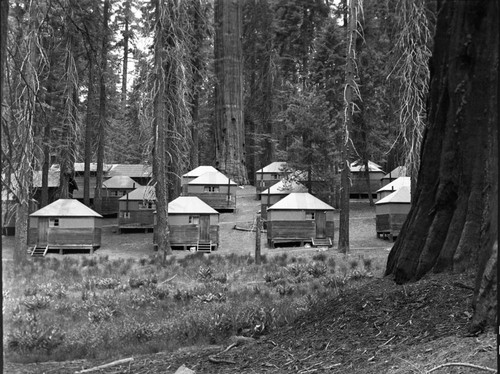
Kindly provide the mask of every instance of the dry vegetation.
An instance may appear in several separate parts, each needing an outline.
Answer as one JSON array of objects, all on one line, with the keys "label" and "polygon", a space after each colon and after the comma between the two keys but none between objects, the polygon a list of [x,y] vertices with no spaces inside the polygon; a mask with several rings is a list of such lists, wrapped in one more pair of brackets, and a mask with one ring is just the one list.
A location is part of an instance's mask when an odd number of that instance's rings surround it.
[{"label": "dry vegetation", "polygon": [[[84,254],[60,256],[54,253],[45,258],[30,260],[24,269],[15,273],[7,256],[3,262],[4,357],[6,373],[70,373],[125,357],[134,357],[133,361],[99,371],[103,373],[173,373],[182,363],[200,373],[290,373],[336,372],[341,373],[424,373],[432,367],[451,361],[463,361],[494,367],[495,351],[493,334],[466,338],[468,321],[471,315],[471,276],[430,276],[421,282],[401,287],[382,277],[389,243],[376,238],[373,232],[373,210],[362,203],[354,204],[351,245],[357,248],[347,258],[333,250],[326,251],[304,248],[264,249],[265,261],[260,267],[253,263],[253,233],[232,230],[232,221],[251,222],[256,201],[249,195],[241,200],[238,214],[222,216],[223,244],[218,252],[207,255],[179,252],[170,257],[166,268],[158,265],[148,239],[152,234],[119,235],[108,232],[102,248],[92,256]],[[247,344],[224,351],[235,335],[254,338]],[[467,373],[465,368],[444,368],[436,372]]]}]

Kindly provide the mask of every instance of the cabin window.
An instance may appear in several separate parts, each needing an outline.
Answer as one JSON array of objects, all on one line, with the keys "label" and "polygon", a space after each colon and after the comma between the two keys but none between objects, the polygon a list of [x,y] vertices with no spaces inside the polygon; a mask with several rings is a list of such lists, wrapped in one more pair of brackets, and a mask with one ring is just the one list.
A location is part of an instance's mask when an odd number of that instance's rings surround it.
[{"label": "cabin window", "polygon": [[53,218],[55,219],[50,219],[49,222],[49,227],[59,227],[59,219],[57,218]]},{"label": "cabin window", "polygon": [[315,212],[311,211],[310,211],[306,212],[306,214],[305,219],[308,220],[314,220],[315,218]]},{"label": "cabin window", "polygon": [[118,192],[116,191],[110,191],[110,196],[118,196]]},{"label": "cabin window", "polygon": [[219,192],[219,186],[205,186],[204,188],[204,192]]},{"label": "cabin window", "polygon": [[278,174],[272,174],[272,179],[275,180],[276,180],[280,179]]},{"label": "cabin window", "polygon": [[139,203],[139,209],[156,209],[156,205],[152,202],[141,202],[143,203]]},{"label": "cabin window", "polygon": [[232,196],[231,195],[227,195],[226,198],[227,201],[231,201],[232,200]]},{"label": "cabin window", "polygon": [[121,212],[121,217],[126,219],[130,219],[130,212],[126,211],[128,212]]},{"label": "cabin window", "polygon": [[189,216],[189,224],[199,224],[199,216]]}]

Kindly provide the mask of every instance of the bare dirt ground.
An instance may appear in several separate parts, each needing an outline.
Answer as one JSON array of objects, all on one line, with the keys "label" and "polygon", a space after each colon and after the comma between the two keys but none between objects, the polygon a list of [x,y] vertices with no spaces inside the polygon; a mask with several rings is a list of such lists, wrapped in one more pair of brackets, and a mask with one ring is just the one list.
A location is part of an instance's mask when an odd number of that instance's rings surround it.
[{"label": "bare dirt ground", "polygon": [[[451,275],[430,275],[416,283],[399,286],[379,273],[372,278],[362,278],[354,282],[338,297],[327,300],[317,300],[317,305],[308,314],[286,327],[248,343],[236,345],[212,346],[184,348],[177,351],[137,356],[127,363],[93,371],[95,373],[160,373],[165,374],[174,373],[182,364],[198,373],[357,373],[361,374],[378,373],[402,374],[407,373],[481,373],[470,365],[496,368],[496,337],[493,331],[472,337],[468,332],[468,323],[473,312],[471,305],[473,280],[473,274]],[[221,214],[221,244],[217,254],[239,253],[243,254],[254,253],[255,233],[232,229],[235,224],[250,227],[259,206],[252,186],[239,191],[237,212]],[[351,205],[351,255],[377,258],[384,265],[392,243],[376,237],[373,208],[365,201],[354,201]],[[106,256],[110,258],[129,257],[139,258],[154,255],[151,233],[113,234],[113,219],[107,219],[100,249],[95,252],[94,256]],[[4,373],[41,373],[54,374],[73,373],[110,362],[86,360],[24,364],[4,363]],[[317,253],[317,249],[300,247],[268,249],[265,234],[262,234],[262,253],[268,256],[287,252],[294,256],[308,256]],[[13,238],[3,237],[3,261],[9,261],[12,257]],[[445,366],[432,371],[441,364],[460,363],[470,366]],[[333,256],[341,256],[335,246],[327,252]],[[189,252],[175,251],[173,256],[184,256]],[[60,256],[56,252],[48,256]]]}]

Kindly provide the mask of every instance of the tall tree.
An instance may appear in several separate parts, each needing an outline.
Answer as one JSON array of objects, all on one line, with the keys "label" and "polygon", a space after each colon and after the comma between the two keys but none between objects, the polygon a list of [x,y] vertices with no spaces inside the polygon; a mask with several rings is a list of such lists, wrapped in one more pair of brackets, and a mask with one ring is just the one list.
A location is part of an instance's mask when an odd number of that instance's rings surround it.
[{"label": "tall tree", "polygon": [[349,158],[352,147],[352,142],[350,134],[352,126],[353,117],[355,106],[354,104],[355,96],[358,91],[356,80],[356,70],[355,51],[357,35],[358,4],[357,0],[349,0],[349,22],[346,26],[347,32],[347,52],[345,74],[345,84],[344,99],[345,103],[344,110],[344,136],[342,141],[341,158],[342,169],[341,170],[341,185],[340,202],[341,206],[339,226],[339,250],[344,253],[349,253],[349,209],[350,187],[350,165]]},{"label": "tall tree", "polygon": [[242,33],[242,5],[240,1],[224,0],[216,0],[214,13],[215,25],[215,44],[214,42],[216,83],[215,90],[215,139],[216,167],[239,184],[248,184],[246,164],[245,136],[243,110],[243,66],[241,37]]},{"label": "tall tree", "polygon": [[438,272],[448,270],[461,271],[475,267],[477,272],[474,300],[475,312],[472,327],[479,330],[486,324],[494,324],[496,320],[498,213],[498,83],[499,8],[498,2],[476,0],[466,1],[438,1],[438,13],[431,65],[431,77],[429,97],[428,126],[424,133],[419,174],[409,215],[396,242],[389,255],[385,274],[392,275],[398,284],[417,280],[430,271]]}]

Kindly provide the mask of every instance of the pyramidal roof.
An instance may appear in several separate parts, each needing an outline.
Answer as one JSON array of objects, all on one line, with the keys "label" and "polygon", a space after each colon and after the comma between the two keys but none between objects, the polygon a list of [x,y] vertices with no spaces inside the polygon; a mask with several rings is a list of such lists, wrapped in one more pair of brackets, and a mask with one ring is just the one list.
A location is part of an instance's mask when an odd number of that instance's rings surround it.
[{"label": "pyramidal roof", "polygon": [[120,176],[116,175],[118,176],[114,176],[107,180],[103,182],[103,187],[109,188],[113,188],[117,189],[122,188],[128,189],[140,187],[141,185],[128,176]]},{"label": "pyramidal roof", "polygon": [[[351,172],[360,172],[365,171],[365,167],[363,163],[359,160],[352,163],[351,162],[350,168]],[[368,161],[368,168],[369,172],[383,172],[380,165],[377,164],[371,161]]]},{"label": "pyramidal roof", "polygon": [[152,177],[152,166],[144,164],[113,164],[112,166],[111,164],[107,174],[110,178],[111,177],[119,175],[133,177]]},{"label": "pyramidal roof", "polygon": [[226,177],[225,175],[218,171],[213,172],[207,172],[200,176],[189,182],[189,185],[228,185],[228,184],[236,186],[237,184],[233,181]]},{"label": "pyramidal roof", "polygon": [[398,166],[390,172],[383,177],[382,179],[392,179],[400,177],[406,177],[407,175],[407,168],[404,166]]},{"label": "pyramidal roof", "polygon": [[411,202],[411,198],[410,187],[406,186],[403,186],[389,195],[383,198],[375,203],[376,205],[394,203],[405,203],[410,204]]},{"label": "pyramidal roof", "polygon": [[35,217],[102,217],[102,216],[82,203],[77,200],[73,199],[59,199],[29,215]]},{"label": "pyramidal roof", "polygon": [[312,195],[308,193],[291,193],[278,202],[267,209],[270,210],[294,210],[298,209],[313,210],[334,210],[334,208]]},{"label": "pyramidal roof", "polygon": [[287,167],[287,163],[285,162],[272,162],[272,163],[256,171],[256,173],[277,173],[284,172]]},{"label": "pyramidal roof", "polygon": [[405,186],[410,187],[411,185],[411,178],[409,177],[398,177],[398,178],[389,183],[378,190],[375,192],[393,191],[397,190],[402,187]]},{"label": "pyramidal roof", "polygon": [[181,196],[171,201],[168,205],[168,213],[171,214],[219,214],[218,212],[203,201],[197,197],[193,196]]},{"label": "pyramidal roof", "polygon": [[156,200],[155,190],[154,186],[141,186],[139,187],[120,198],[119,200],[127,200],[127,196],[129,200],[150,200],[148,201]]},{"label": "pyramidal roof", "polygon": [[307,192],[307,188],[300,183],[293,181],[280,180],[282,181],[276,183],[269,188],[260,193],[262,195],[266,195],[268,194],[273,195],[277,195],[288,194],[294,192]]},{"label": "pyramidal roof", "polygon": [[194,169],[184,174],[183,177],[198,177],[208,172],[215,172],[219,171],[212,166],[199,166]]}]

